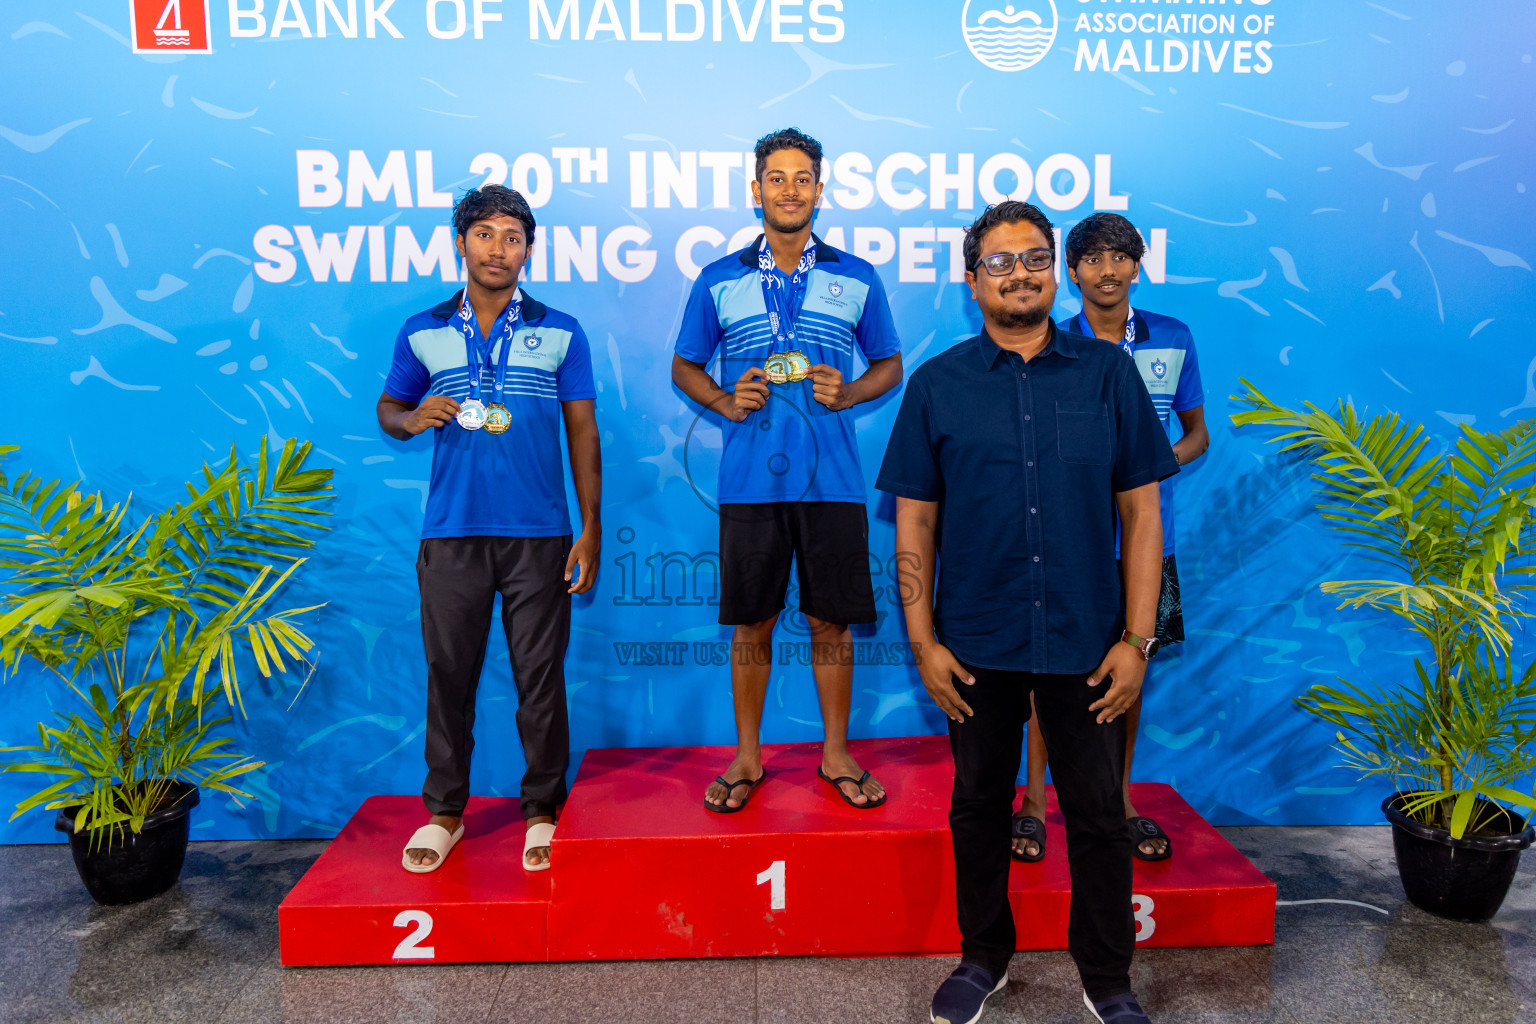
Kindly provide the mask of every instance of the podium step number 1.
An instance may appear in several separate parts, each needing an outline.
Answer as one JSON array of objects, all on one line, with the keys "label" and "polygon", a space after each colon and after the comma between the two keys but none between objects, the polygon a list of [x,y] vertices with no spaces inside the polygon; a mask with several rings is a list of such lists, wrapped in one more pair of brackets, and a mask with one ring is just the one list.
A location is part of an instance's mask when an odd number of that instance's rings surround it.
[{"label": "podium step number 1", "polygon": [[[767,883],[770,887],[770,911],[786,910],[786,863],[782,860],[776,860],[766,869],[756,875],[756,885],[761,886]],[[1155,933],[1156,923],[1152,915],[1155,909],[1155,902],[1149,895],[1133,894],[1132,905],[1136,929],[1136,942],[1144,942]],[[413,912],[426,922],[425,927],[429,931],[431,926],[430,917],[421,912]],[[419,952],[404,954],[397,950],[396,957],[424,955]],[[397,918],[396,925],[400,926],[406,914],[402,913],[401,917]],[[406,949],[406,944],[402,943],[400,949]],[[422,938],[427,932],[421,932]]]},{"label": "podium step number 1", "polygon": [[759,887],[765,883],[770,883],[770,911],[784,910],[786,905],[785,893],[786,885],[786,873],[785,860],[776,860],[765,870],[756,875],[756,883]]}]

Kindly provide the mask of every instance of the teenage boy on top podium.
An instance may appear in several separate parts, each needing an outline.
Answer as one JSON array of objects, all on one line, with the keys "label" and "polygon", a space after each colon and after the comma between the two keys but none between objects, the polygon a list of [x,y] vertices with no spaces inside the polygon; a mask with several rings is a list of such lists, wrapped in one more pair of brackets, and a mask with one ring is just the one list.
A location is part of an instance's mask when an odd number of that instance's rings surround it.
[{"label": "teenage boy on top podium", "polygon": [[[405,321],[376,411],[382,430],[400,440],[433,430],[433,461],[417,565],[427,669],[426,778],[422,798],[432,818],[407,841],[402,866],[415,874],[436,870],[464,833],[462,817],[468,797],[476,697],[497,593],[519,702],[516,718],[527,766],[521,785],[521,810],[527,824],[523,866],[530,871],[548,870],[556,809],[566,798],[569,734],[563,664],[570,631],[570,596],[592,589],[599,563],[601,464],[588,340],[574,317],[544,305],[518,287],[518,278],[534,241],[535,219],[522,195],[497,184],[464,194],[453,211],[456,245],[469,273],[465,290]],[[559,432],[563,421],[583,528],[575,543],[566,503]]]},{"label": "teenage boy on top podium", "polygon": [[[719,475],[721,590],[719,622],[734,626],[731,673],[738,741],[736,757],[704,793],[704,807],[716,813],[738,813],[764,777],[758,738],[771,666],[771,635],[784,604],[792,558],[798,570],[800,608],[811,625],[814,676],[820,697],[825,737],[820,774],[849,805],[868,810],[885,803],[885,788],[855,761],[846,746],[852,684],[850,623],[875,622],[876,613],[868,562],[866,487],[858,456],[852,407],[879,397],[902,380],[900,346],[882,283],[869,263],[825,244],[812,233],[813,212],[822,193],[820,144],[794,128],[766,135],[757,144],[753,196],[762,206],[763,232],[750,247],[709,264],[695,281],[676,341],[672,380],[689,398],[726,419]],[[720,351],[722,388],[705,368]],[[868,362],[868,369],[854,380],[856,345]]]}]

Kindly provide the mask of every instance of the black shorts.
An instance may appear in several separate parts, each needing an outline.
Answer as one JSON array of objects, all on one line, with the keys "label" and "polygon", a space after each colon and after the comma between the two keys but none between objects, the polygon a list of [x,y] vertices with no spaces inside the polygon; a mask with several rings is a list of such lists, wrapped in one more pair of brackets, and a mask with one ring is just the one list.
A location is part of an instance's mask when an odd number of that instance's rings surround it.
[{"label": "black shorts", "polygon": [[1169,554],[1163,557],[1161,584],[1157,611],[1155,636],[1161,647],[1183,642],[1185,638],[1180,587],[1174,554]]},{"label": "black shorts", "polygon": [[784,608],[792,557],[797,569],[800,612],[822,621],[839,625],[875,622],[876,614],[869,564],[866,505],[854,502],[786,501],[766,503],[732,503],[720,505],[721,596],[719,622],[730,626],[769,620]]},{"label": "black shorts", "polygon": [[[1163,555],[1159,597],[1156,615],[1154,636],[1159,642],[1160,648],[1185,641],[1180,586],[1174,554]],[[1121,568],[1123,579],[1123,564]]]}]

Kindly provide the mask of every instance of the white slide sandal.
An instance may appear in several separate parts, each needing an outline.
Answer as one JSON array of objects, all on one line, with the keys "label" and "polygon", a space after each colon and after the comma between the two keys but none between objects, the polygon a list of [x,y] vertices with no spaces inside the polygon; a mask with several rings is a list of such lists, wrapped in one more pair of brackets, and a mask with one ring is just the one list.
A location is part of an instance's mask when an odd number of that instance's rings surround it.
[{"label": "white slide sandal", "polygon": [[543,822],[532,825],[527,829],[523,854],[523,866],[525,870],[532,872],[549,870],[551,866],[551,859],[547,858],[537,865],[530,864],[527,859],[527,855],[530,850],[551,846],[551,839],[555,830],[555,824]]},{"label": "white slide sandal", "polygon": [[[408,871],[414,873],[427,873],[437,870],[445,861],[448,854],[462,837],[465,831],[462,823],[452,835],[440,825],[433,823],[419,828],[412,836],[402,854],[402,866]],[[430,863],[416,864],[411,861],[408,851],[414,849],[422,849],[429,850],[437,854],[437,859]]]}]

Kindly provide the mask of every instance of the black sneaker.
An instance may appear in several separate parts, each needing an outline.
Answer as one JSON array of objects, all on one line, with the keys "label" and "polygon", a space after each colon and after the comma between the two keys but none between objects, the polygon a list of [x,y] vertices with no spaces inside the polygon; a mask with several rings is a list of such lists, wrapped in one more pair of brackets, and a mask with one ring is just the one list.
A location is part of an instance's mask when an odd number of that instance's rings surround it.
[{"label": "black sneaker", "polygon": [[962,963],[938,989],[931,1003],[930,1019],[933,1024],[975,1024],[982,1016],[986,1000],[1005,986],[1007,982],[1006,972],[997,977],[981,966],[970,963]]},{"label": "black sneaker", "polygon": [[1094,1002],[1085,991],[1083,999],[1085,1004],[1101,1024],[1151,1024],[1150,1020],[1133,995],[1129,993]]}]

